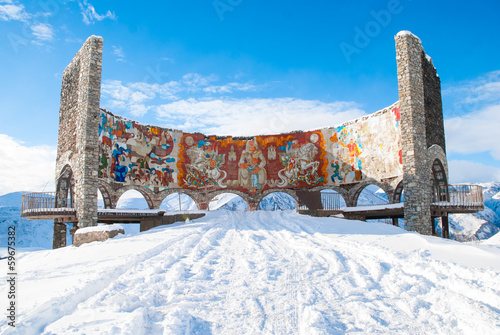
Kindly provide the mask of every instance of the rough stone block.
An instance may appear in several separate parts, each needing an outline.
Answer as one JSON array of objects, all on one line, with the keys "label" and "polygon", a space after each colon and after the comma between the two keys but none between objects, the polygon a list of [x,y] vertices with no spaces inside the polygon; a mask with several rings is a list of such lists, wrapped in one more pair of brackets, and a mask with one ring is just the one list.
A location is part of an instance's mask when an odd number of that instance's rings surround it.
[{"label": "rough stone block", "polygon": [[125,234],[124,229],[119,225],[107,225],[109,226],[104,226],[90,227],[77,230],[74,236],[73,241],[73,245],[78,247],[86,243],[97,241],[105,241],[118,235],[119,234]]}]

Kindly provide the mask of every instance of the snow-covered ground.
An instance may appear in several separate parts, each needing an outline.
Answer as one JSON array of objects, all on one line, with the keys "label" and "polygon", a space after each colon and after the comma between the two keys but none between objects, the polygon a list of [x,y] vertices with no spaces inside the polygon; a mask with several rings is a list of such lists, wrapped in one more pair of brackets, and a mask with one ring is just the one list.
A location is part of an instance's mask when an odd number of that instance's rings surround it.
[{"label": "snow-covered ground", "polygon": [[[94,242],[78,248],[72,246],[52,251],[38,251],[19,255],[18,309],[16,334],[310,334],[497,334],[500,327],[500,246],[498,238],[478,244],[467,244],[411,233],[390,225],[328,218],[314,218],[297,214],[292,211],[267,211],[249,212],[211,211],[203,218],[191,222],[159,227],[141,234],[130,234],[103,242]],[[8,334],[14,333],[2,318],[0,330]],[[6,292],[6,279],[0,278],[0,291]],[[5,260],[1,260],[0,267],[6,268]]]},{"label": "snow-covered ground", "polygon": [[[17,233],[18,246],[24,250],[31,250],[52,249],[53,222],[49,220],[41,221],[31,221],[20,217],[21,192],[0,196],[0,257],[5,256],[7,226],[14,224],[17,228]],[[450,232],[452,238],[463,240],[487,239],[500,231],[500,181],[480,184],[483,188],[485,206],[485,210],[475,214],[456,214],[450,215]],[[291,197],[284,193],[272,193],[261,201],[259,209],[271,210],[278,209],[295,209],[295,200]],[[248,207],[243,199],[235,194],[228,193],[218,196],[216,200],[210,204],[210,209],[231,210],[244,210]],[[376,186],[368,186],[361,193],[358,200],[359,206],[388,204],[386,194]],[[140,209],[149,209],[146,201],[138,191],[127,191],[119,200],[117,208]],[[163,201],[160,208],[168,211],[179,210],[179,194],[172,194]],[[181,210],[196,210],[196,204],[188,195],[180,194]],[[139,233],[139,224],[127,224],[123,226],[127,233]],[[71,236],[68,231],[67,240],[71,244]],[[98,204],[103,208],[102,199]],[[404,221],[400,219],[399,224],[403,225]]]}]

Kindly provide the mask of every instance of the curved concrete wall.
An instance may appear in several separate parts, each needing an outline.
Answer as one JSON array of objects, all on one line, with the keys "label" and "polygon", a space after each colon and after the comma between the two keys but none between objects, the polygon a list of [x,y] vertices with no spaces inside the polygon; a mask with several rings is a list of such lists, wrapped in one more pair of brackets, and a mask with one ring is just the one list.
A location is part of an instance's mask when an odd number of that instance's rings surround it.
[{"label": "curved concrete wall", "polygon": [[254,194],[272,189],[309,188],[325,185],[343,185],[359,183],[370,179],[377,181],[402,175],[400,118],[398,102],[389,107],[374,114],[333,127],[309,131],[249,137],[245,138],[208,136],[197,133],[187,133],[155,126],[141,124],[101,109],[99,128],[99,178],[117,189],[124,186],[144,186],[155,192],[178,188],[209,191],[222,190],[236,190],[249,194]]}]

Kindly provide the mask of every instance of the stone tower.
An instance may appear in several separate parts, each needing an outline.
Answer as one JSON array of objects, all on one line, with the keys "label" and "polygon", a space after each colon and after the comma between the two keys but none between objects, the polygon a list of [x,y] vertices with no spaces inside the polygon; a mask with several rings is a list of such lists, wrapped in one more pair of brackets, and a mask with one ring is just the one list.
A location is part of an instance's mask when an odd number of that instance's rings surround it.
[{"label": "stone tower", "polygon": [[405,193],[405,200],[404,215],[406,229],[428,235],[432,234],[431,215],[431,205],[433,193],[432,174],[432,165],[435,157],[440,159],[446,167],[445,144],[441,97],[440,81],[432,62],[425,52],[418,37],[407,31],[402,31],[396,35],[396,53],[399,97],[402,127],[402,142],[403,182]]},{"label": "stone tower", "polygon": [[58,146],[56,168],[56,207],[68,207],[67,200],[69,191],[73,202],[72,207],[76,208],[79,227],[83,227],[95,225],[97,221],[98,155],[100,90],[101,80],[103,41],[101,37],[91,36],[86,41],[63,73],[59,119]]}]

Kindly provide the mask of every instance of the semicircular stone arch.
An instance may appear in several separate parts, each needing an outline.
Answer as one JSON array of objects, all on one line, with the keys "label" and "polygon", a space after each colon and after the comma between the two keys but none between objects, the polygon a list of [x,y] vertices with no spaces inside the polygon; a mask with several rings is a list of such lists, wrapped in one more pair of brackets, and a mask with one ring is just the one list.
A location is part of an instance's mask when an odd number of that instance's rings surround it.
[{"label": "semicircular stone arch", "polygon": [[389,203],[393,203],[394,191],[394,187],[390,184],[386,183],[382,183],[375,180],[367,180],[369,181],[364,181],[354,186],[349,192],[349,199],[350,203],[346,202],[351,207],[357,206],[358,200],[361,193],[367,186],[372,185],[377,186],[382,189],[385,193],[389,202]]},{"label": "semicircular stone arch", "polygon": [[290,196],[297,202],[299,202],[299,199],[295,191],[289,189],[285,189],[279,188],[281,189],[269,189],[263,192],[260,195],[256,200],[256,205],[255,209],[258,209],[263,199],[267,197],[269,195],[275,193],[282,193],[286,194]]},{"label": "semicircular stone arch", "polygon": [[207,194],[206,196],[207,202],[206,200],[207,205],[214,200],[215,197],[221,194],[229,193],[238,195],[239,196],[244,200],[247,205],[249,209],[252,209],[255,204],[255,200],[254,202],[253,199],[249,197],[249,195],[243,192],[236,190],[230,189],[226,189],[224,190],[219,190],[213,191]]},{"label": "semicircular stone arch", "polygon": [[324,186],[319,186],[312,189],[314,191],[320,191],[320,192],[324,190],[332,190],[338,193],[343,199],[346,204],[348,204],[349,196],[349,191],[344,188],[334,185],[322,185]]},{"label": "semicircular stone arch", "polygon": [[289,195],[297,201],[299,201],[299,197],[298,199],[296,192],[294,190],[286,189],[278,188],[280,189],[269,189],[261,193],[259,197],[255,200],[257,200],[257,207],[263,199],[270,194],[275,193],[284,193]]},{"label": "semicircular stone arch", "polygon": [[403,181],[401,180],[396,186],[394,190],[393,197],[393,202],[391,203],[400,203],[401,201],[402,196],[404,188]]},{"label": "semicircular stone arch", "polygon": [[127,185],[117,189],[114,193],[115,197],[113,205],[113,208],[116,208],[117,203],[119,198],[126,192],[130,190],[135,190],[142,194],[146,201],[150,209],[156,209],[157,207],[155,203],[157,202],[154,196],[150,190],[148,188],[139,186],[131,185]]},{"label": "semicircular stone arch", "polygon": [[100,180],[99,180],[98,184],[98,188],[103,198],[104,208],[107,209],[111,209],[116,207],[117,206],[113,206],[112,196],[112,192],[109,191],[112,190],[112,189],[109,184],[106,183]]},{"label": "semicircular stone arch", "polygon": [[161,191],[157,196],[160,206],[163,201],[169,196],[173,194],[178,194],[178,193],[187,195],[188,196],[194,201],[199,211],[201,209],[200,205],[201,199],[200,200],[200,195],[198,192],[187,189],[173,188]]}]

